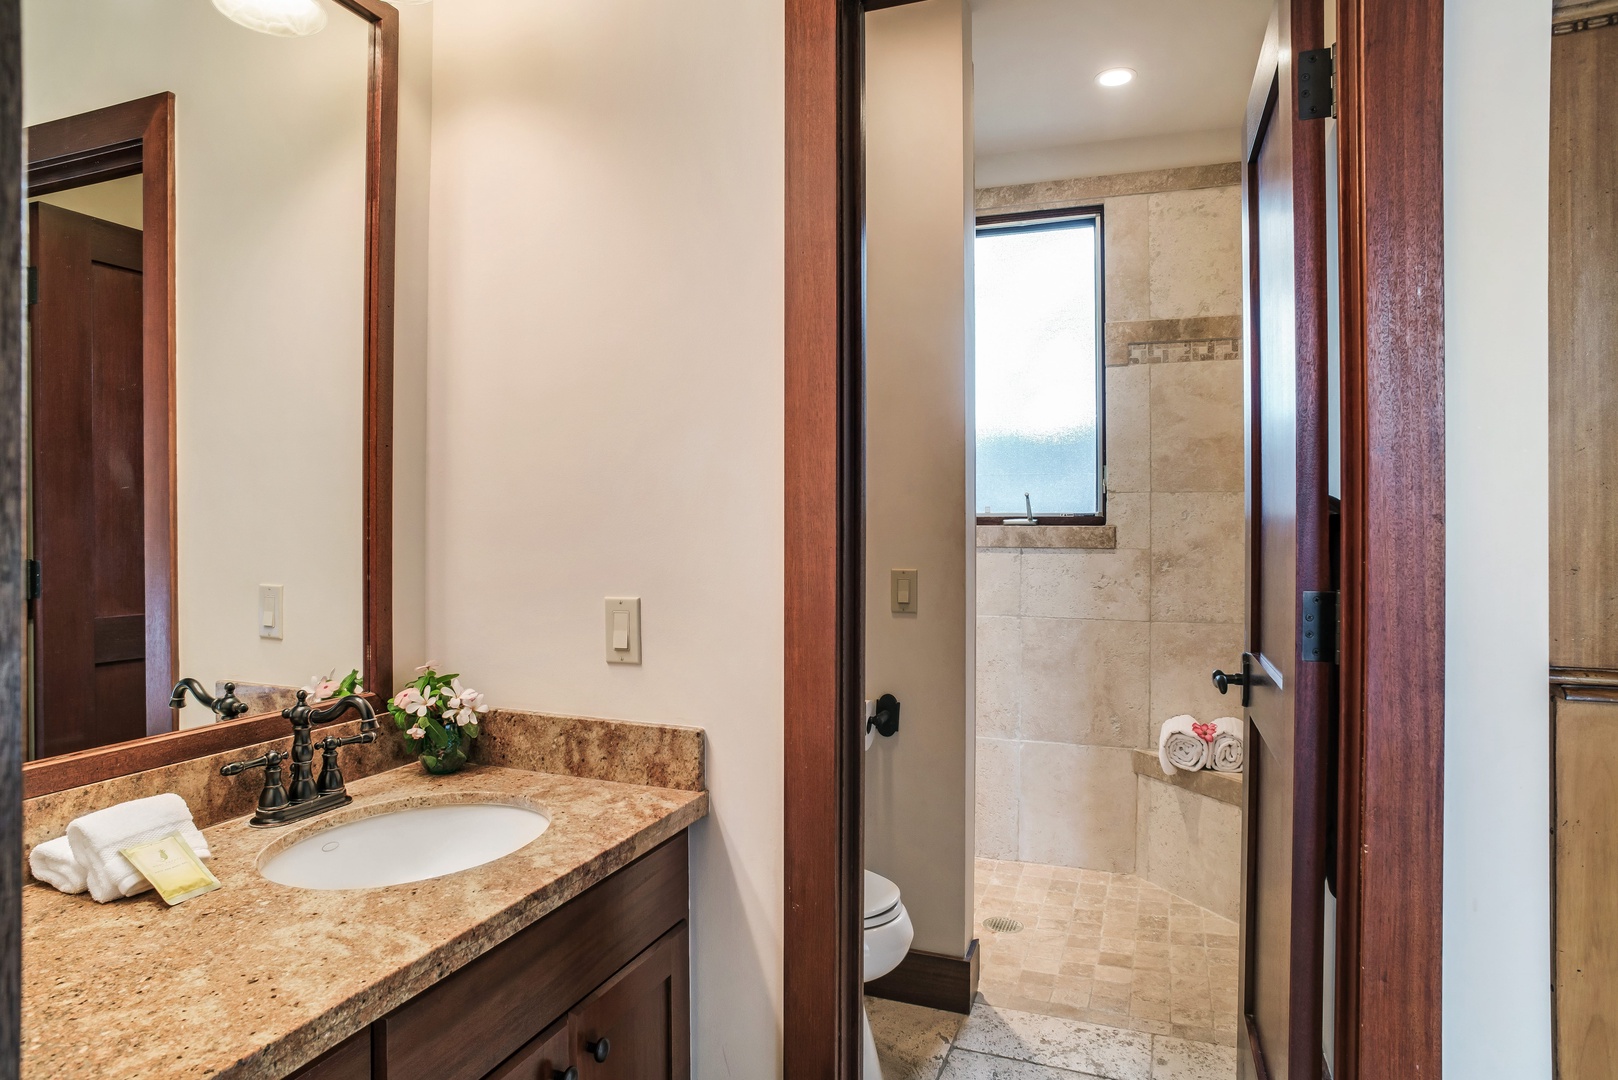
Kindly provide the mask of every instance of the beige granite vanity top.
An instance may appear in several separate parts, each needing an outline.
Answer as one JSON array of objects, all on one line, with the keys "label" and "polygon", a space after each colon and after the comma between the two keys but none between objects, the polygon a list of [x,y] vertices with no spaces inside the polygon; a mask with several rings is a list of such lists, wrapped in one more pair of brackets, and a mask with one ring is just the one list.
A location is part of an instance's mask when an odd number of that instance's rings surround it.
[{"label": "beige granite vanity top", "polygon": [[[476,765],[452,777],[431,777],[409,766],[351,782],[353,805],[283,829],[251,829],[243,817],[205,829],[214,856],[208,864],[225,887],[170,909],[152,892],[104,905],[31,883],[23,896],[23,1078],[282,1078],[707,814],[707,793]],[[516,799],[545,811],[552,823],[536,841],[504,859],[438,879],[371,890],[309,891],[270,883],[255,871],[261,852],[296,836],[392,808],[461,799],[474,792]]]}]

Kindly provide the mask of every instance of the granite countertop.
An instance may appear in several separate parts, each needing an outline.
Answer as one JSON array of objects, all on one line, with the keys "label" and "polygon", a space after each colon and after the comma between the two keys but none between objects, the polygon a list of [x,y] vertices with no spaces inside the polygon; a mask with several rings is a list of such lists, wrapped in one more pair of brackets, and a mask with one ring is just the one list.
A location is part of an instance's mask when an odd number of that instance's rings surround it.
[{"label": "granite countertop", "polygon": [[[471,766],[451,777],[430,777],[411,765],[351,782],[352,805],[283,829],[251,829],[243,817],[204,829],[214,856],[207,863],[225,887],[169,909],[154,891],[105,905],[34,883],[23,890],[23,1078],[282,1078],[706,815],[708,794],[490,766]],[[534,806],[551,819],[539,839],[503,859],[441,878],[366,891],[311,891],[273,884],[255,870],[261,853],[312,831],[405,806],[464,800],[473,792]]]}]

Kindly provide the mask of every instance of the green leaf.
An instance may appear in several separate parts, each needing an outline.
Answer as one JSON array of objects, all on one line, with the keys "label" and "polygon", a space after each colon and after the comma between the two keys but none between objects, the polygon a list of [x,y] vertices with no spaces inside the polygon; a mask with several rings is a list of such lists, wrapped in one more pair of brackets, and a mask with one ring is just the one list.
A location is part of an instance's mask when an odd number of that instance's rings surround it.
[{"label": "green leaf", "polygon": [[433,717],[429,716],[421,719],[420,723],[425,728],[432,743],[441,748],[447,748],[450,743],[450,736],[440,721]]}]

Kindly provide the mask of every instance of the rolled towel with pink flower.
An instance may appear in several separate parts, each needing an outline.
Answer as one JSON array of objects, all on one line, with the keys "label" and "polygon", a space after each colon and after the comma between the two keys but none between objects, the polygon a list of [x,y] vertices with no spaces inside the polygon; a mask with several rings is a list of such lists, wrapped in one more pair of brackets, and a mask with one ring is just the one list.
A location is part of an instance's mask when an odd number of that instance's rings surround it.
[{"label": "rolled towel with pink flower", "polygon": [[1245,755],[1243,736],[1244,726],[1238,718],[1222,717],[1214,721],[1215,735],[1210,747],[1210,767],[1216,771],[1228,773],[1239,773],[1243,770]]},{"label": "rolled towel with pink flower", "polygon": [[1197,771],[1207,768],[1212,744],[1196,729],[1209,727],[1198,723],[1191,715],[1182,714],[1165,722],[1160,730],[1159,741],[1159,760],[1165,774],[1172,775],[1178,770]]}]

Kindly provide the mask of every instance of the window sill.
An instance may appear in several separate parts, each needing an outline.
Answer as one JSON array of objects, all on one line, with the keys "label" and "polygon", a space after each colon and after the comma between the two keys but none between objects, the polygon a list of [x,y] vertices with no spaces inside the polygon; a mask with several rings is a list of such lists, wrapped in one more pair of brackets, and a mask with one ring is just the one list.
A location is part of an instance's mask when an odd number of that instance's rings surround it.
[{"label": "window sill", "polygon": [[1091,526],[1043,525],[977,525],[976,530],[976,546],[980,549],[1067,549],[1113,550],[1117,547],[1116,525]]}]

